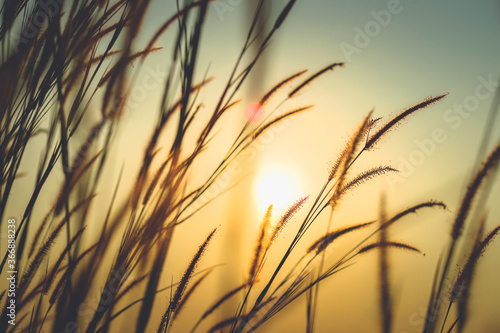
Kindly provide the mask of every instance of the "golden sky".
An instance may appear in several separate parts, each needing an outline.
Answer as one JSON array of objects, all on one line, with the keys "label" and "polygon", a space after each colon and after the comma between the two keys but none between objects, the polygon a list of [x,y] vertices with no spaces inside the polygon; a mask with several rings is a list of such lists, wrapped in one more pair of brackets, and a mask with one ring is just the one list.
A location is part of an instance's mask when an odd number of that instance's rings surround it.
[{"label": "golden sky", "polygon": [[[293,118],[271,133],[269,140],[250,149],[250,154],[241,156],[240,171],[220,182],[219,193],[242,179],[242,183],[208,207],[179,232],[178,247],[188,238],[195,246],[214,224],[223,226],[218,249],[207,262],[215,263],[225,258],[229,246],[234,253],[226,260],[245,261],[249,257],[258,226],[268,204],[274,203],[277,212],[281,212],[299,196],[315,195],[323,184],[332,163],[352,132],[370,110],[383,121],[430,96],[449,93],[444,100],[417,113],[391,133],[375,150],[362,157],[354,170],[361,171],[372,166],[390,165],[401,171],[397,176],[374,181],[347,197],[333,223],[342,226],[377,217],[379,195],[383,190],[387,195],[389,211],[393,213],[412,204],[429,199],[444,200],[452,212],[424,212],[391,230],[391,238],[408,242],[422,249],[426,256],[401,253],[392,255],[394,291],[398,311],[397,332],[419,332],[433,271],[440,250],[447,240],[454,213],[474,165],[500,72],[499,54],[500,8],[498,1],[471,2],[467,1],[355,1],[299,0],[291,14],[266,51],[264,73],[255,80],[262,85],[242,92],[243,103],[226,119],[211,147],[193,173],[192,180],[199,183],[209,174],[242,124],[245,108],[253,102],[249,96],[259,96],[281,79],[305,68],[312,73],[332,62],[346,62],[345,68],[337,69],[310,84],[299,96],[278,110],[282,112],[313,103],[315,107]],[[366,331],[378,323],[376,287],[376,261],[369,255],[352,267],[323,284],[318,317],[322,331]],[[249,15],[248,2],[220,0],[213,3],[206,23],[198,69],[200,80],[206,71],[215,79],[202,94],[207,114],[232,67],[243,42]],[[153,115],[160,93],[160,89],[151,89],[130,111],[117,142],[117,168],[125,161],[125,175],[134,176],[134,160],[139,159],[147,137],[138,135],[154,123]],[[474,287],[472,324],[486,331],[490,325],[500,326],[494,311],[483,311],[478,309],[497,308],[500,290],[491,290],[500,277],[500,269],[493,258],[500,250],[500,244],[493,244],[480,264],[479,279]],[[141,82],[145,74],[161,80],[170,59],[172,36],[167,35],[157,43],[165,48],[150,56],[135,82]],[[265,332],[290,331],[304,324],[305,308],[303,300],[299,301],[267,324]],[[172,13],[174,1],[154,3],[143,32],[146,37],[161,21]],[[497,204],[500,190],[496,185],[490,197],[490,217],[487,230],[498,224],[500,212]],[[328,215],[321,216],[301,245],[305,247],[323,231]],[[192,255],[188,251],[170,262],[172,269],[168,274],[181,274],[183,260]],[[271,18],[276,16],[287,1],[275,0],[270,7]],[[292,238],[293,225],[275,249],[277,255]],[[491,146],[497,142],[500,134],[497,120]],[[242,279],[247,266],[243,262],[241,274],[232,272],[234,279]],[[338,246],[346,250],[353,237]],[[199,230],[199,237],[191,238],[192,230]],[[235,236],[235,244],[224,239]],[[190,325],[187,317],[179,319]]]},{"label": "golden sky", "polygon": [[[322,76],[276,110],[276,115],[308,104],[314,107],[274,127],[237,159],[229,172],[224,174],[204,200],[220,197],[181,227],[171,248],[183,249],[168,259],[165,285],[181,276],[187,262],[208,232],[219,224],[221,229],[200,268],[223,263],[189,313],[185,312],[176,325],[187,330],[218,294],[240,284],[245,277],[259,225],[268,206],[273,203],[276,217],[298,198],[310,195],[309,201],[274,245],[262,274],[269,274],[291,241],[300,221],[326,180],[330,168],[353,131],[370,111],[383,122],[399,112],[432,96],[449,93],[444,100],[418,112],[396,128],[374,150],[364,154],[353,167],[351,175],[375,166],[388,165],[401,171],[396,175],[381,178],[359,188],[345,198],[339,210],[335,212],[332,229],[377,218],[381,192],[386,194],[389,215],[429,198],[448,203],[449,211],[421,212],[389,230],[391,239],[407,242],[421,249],[424,254],[391,253],[391,275],[397,319],[394,332],[407,333],[419,332],[437,259],[449,238],[449,229],[472,170],[477,166],[477,155],[500,74],[500,5],[499,1],[408,0],[368,1],[298,0],[291,13],[266,50],[258,71],[237,97],[244,100],[225,116],[209,148],[197,162],[190,176],[194,186],[204,182],[226,152],[245,120],[245,110],[282,78],[306,68],[311,74],[334,62],[345,62],[345,66]],[[131,67],[132,86],[122,126],[114,139],[113,161],[104,178],[110,182],[98,194],[109,199],[120,169],[124,167],[123,188],[130,187],[135,179],[151,129],[155,122],[163,85],[170,62],[175,34],[174,29],[157,42],[163,49],[151,54],[145,64]],[[321,284],[318,318],[318,332],[367,332],[378,325],[377,262],[374,254],[368,254],[351,267]],[[201,46],[197,74],[198,82],[206,75],[215,79],[199,94],[204,106],[192,131],[196,132],[212,110],[242,47],[249,22],[250,0],[218,0],[211,3]],[[489,247],[479,266],[471,300],[471,327],[484,332],[500,325],[498,311],[500,268],[497,262],[500,246],[498,241]],[[305,302],[303,297],[263,326],[265,332],[288,332],[305,331]],[[175,1],[153,1],[136,48],[142,49],[159,25],[175,12]],[[325,210],[296,249],[297,253],[290,261],[298,259],[306,248],[325,231],[328,215]],[[500,222],[500,186],[493,186],[487,205],[489,210],[488,231]],[[337,244],[327,261],[331,262],[361,238],[352,234]],[[273,0],[268,11],[270,25],[287,1]],[[497,118],[488,150],[499,142],[500,133]],[[103,200],[97,203],[95,217],[101,216],[110,202]],[[47,191],[41,202],[49,205],[57,192],[57,188]],[[27,155],[38,157],[39,147],[36,143],[28,148]],[[22,200],[11,204],[10,212],[21,211],[23,204]],[[263,110],[265,116],[279,103],[273,102]],[[22,197],[22,186],[13,192],[13,197]],[[162,306],[154,312],[157,319],[164,310]],[[171,138],[168,134],[163,139],[167,148]]]}]

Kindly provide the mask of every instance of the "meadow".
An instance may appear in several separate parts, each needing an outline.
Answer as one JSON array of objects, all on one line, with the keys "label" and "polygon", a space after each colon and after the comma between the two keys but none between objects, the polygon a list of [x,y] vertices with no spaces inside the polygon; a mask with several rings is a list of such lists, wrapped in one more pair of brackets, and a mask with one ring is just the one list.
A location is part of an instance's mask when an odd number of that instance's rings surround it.
[{"label": "meadow", "polygon": [[[473,170],[464,178],[458,205],[451,206],[432,195],[403,203],[390,201],[400,193],[387,193],[379,181],[402,173],[389,160],[383,146],[411,133],[403,132],[420,115],[439,107],[448,97],[447,87],[415,96],[392,113],[374,108],[357,113],[348,128],[335,124],[344,131],[330,150],[308,147],[314,154],[330,160],[315,190],[289,199],[290,192],[282,169],[264,179],[260,196],[273,195],[258,203],[252,199],[246,180],[261,169],[259,156],[279,140],[280,134],[292,130],[294,120],[304,121],[318,106],[308,96],[326,80],[349,68],[350,62],[343,59],[291,68],[273,84],[261,79],[273,45],[280,41],[282,31],[298,1],[288,0],[269,11],[270,0],[258,0],[250,9],[244,37],[237,41],[237,53],[228,72],[216,73],[210,67],[210,55],[225,50],[214,45],[208,56],[204,46],[208,12],[214,7],[219,14],[232,10],[226,2],[205,0],[169,1],[160,22],[148,21],[154,3],[150,0],[2,1],[0,13],[0,147],[1,151],[0,212],[0,290],[1,332],[276,332],[292,321],[297,332],[349,331],[351,317],[340,323],[328,317],[332,307],[351,308],[349,296],[329,296],[327,286],[345,290],[372,290],[362,299],[370,313],[370,331],[393,332],[401,330],[400,305],[419,307],[414,299],[400,299],[402,264],[417,266],[421,259],[433,270],[422,270],[428,289],[414,288],[427,303],[413,319],[416,329],[423,332],[475,332],[471,299],[481,277],[483,257],[496,257],[494,243],[500,227],[493,214],[500,149],[493,126],[499,109],[500,87],[492,95],[489,122],[476,155],[462,158]],[[419,226],[419,220],[441,219],[451,218],[445,235],[432,246],[419,243],[420,237],[400,237],[401,230],[421,229],[423,235],[436,233],[426,224]],[[446,139],[437,131],[418,145],[422,157]],[[492,331],[500,329],[498,320],[489,324]],[[221,210],[220,201],[226,199],[231,205]],[[487,304],[491,313],[499,302]],[[371,270],[359,270],[364,264],[373,266]],[[499,285],[486,285],[486,289],[497,290]],[[244,224],[250,215],[254,225]]]}]

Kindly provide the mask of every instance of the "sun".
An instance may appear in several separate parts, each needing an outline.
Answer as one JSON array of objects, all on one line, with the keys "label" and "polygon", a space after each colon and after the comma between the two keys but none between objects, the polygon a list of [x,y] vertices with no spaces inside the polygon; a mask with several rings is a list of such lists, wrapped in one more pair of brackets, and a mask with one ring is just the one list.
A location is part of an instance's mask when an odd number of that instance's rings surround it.
[{"label": "sun", "polygon": [[281,211],[285,209],[295,201],[300,195],[299,189],[296,180],[290,173],[285,170],[277,169],[267,169],[258,173],[255,184],[255,191],[260,211],[264,212],[270,204],[273,204],[274,210],[277,211]]}]

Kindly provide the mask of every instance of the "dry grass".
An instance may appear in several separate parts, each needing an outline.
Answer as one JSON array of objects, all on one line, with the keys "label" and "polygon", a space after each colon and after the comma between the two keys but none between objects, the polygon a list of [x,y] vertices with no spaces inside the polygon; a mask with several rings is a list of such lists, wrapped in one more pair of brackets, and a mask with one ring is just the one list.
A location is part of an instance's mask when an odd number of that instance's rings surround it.
[{"label": "dry grass", "polygon": [[[277,110],[322,76],[343,64],[336,61],[297,83],[306,72],[302,70],[279,81],[260,98],[260,105],[273,105],[262,121],[245,123],[235,137],[225,155],[201,184],[192,184],[190,176],[200,156],[209,146],[224,115],[234,110],[247,79],[294,6],[295,0],[289,0],[268,30],[260,30],[257,20],[264,15],[265,0],[259,0],[240,53],[213,106],[202,109],[209,115],[199,131],[193,128],[203,104],[199,95],[212,79],[198,76],[201,41],[211,0],[178,2],[178,10],[160,24],[143,49],[136,50],[135,45],[150,5],[150,0],[72,1],[55,11],[34,36],[14,42],[16,34],[25,36],[41,10],[40,2],[5,0],[1,8],[0,45],[0,167],[0,228],[6,230],[6,214],[20,185],[20,165],[28,159],[26,148],[36,140],[45,144],[32,170],[35,182],[16,227],[16,270],[20,272],[16,295],[17,328],[27,332],[64,331],[68,323],[73,323],[83,332],[112,332],[117,317],[125,322],[131,331],[142,333],[153,327],[160,333],[175,329],[180,310],[187,311],[215,268],[199,270],[198,265],[217,229],[213,229],[199,246],[187,244],[181,249],[173,247],[178,226],[191,222],[193,214],[203,214],[202,199],[238,156],[275,124],[311,107],[303,107],[277,116]],[[345,194],[374,179],[396,170],[390,166],[372,166],[352,177],[352,167],[406,118],[444,98],[445,94],[429,98],[401,112],[379,127],[372,111],[366,115],[325,177],[323,186],[316,194],[298,199],[273,224],[272,205],[267,211],[258,234],[245,281],[217,297],[206,310],[194,315],[192,331],[252,332],[258,329],[294,301],[306,294],[306,331],[316,331],[318,295],[322,281],[350,267],[359,255],[375,250],[379,251],[382,330],[389,333],[394,327],[394,312],[390,290],[390,250],[420,252],[415,246],[389,239],[388,228],[411,214],[429,208],[446,208],[444,203],[432,200],[415,204],[391,216],[382,202],[377,226],[373,221],[331,229]],[[114,135],[122,124],[130,88],[131,64],[143,67],[149,55],[161,49],[157,45],[162,35],[171,33],[175,42],[168,47],[171,56],[154,127],[147,135],[147,144],[130,191],[120,189],[121,172],[115,184],[106,183],[103,174],[109,165]],[[438,324],[439,303],[461,234],[480,188],[497,169],[500,156],[500,146],[496,146],[474,176],[457,213],[443,265],[438,265],[430,299],[424,332],[435,332]],[[472,284],[474,269],[489,243],[500,230],[498,226],[484,238],[478,233],[476,245],[456,278],[449,306],[459,303],[459,316],[450,329],[464,327],[468,297],[462,286]],[[169,286],[162,287],[167,260],[179,251],[195,253],[182,276],[174,276]],[[332,264],[325,255],[342,236],[367,230],[369,234],[343,252]],[[326,209],[331,213],[324,233],[302,253],[299,246],[313,224],[320,223]],[[236,298],[239,302],[231,317],[214,324],[208,322],[223,305]],[[6,288],[2,286],[0,293],[1,319],[0,332],[15,331],[6,321]],[[98,291],[98,297],[87,321],[80,318],[80,307]],[[295,217],[292,239],[279,239],[287,245],[284,251],[273,245]],[[50,207],[43,207],[42,198],[55,180],[58,191]],[[93,216],[96,198],[110,205],[97,222]],[[0,271],[5,272],[10,258],[8,251],[1,253]],[[165,310],[161,318],[152,317],[152,309],[160,304]],[[102,197],[99,190],[106,186],[115,189],[110,197]],[[86,131],[84,126],[93,111],[96,116]],[[173,140],[164,147],[162,139],[166,134]],[[117,194],[121,191],[126,200],[118,203]],[[281,100],[274,101],[281,91],[286,92]],[[96,236],[87,231],[98,226]],[[35,216],[43,209],[43,219]],[[251,46],[257,50],[253,55],[249,51]],[[58,178],[58,165],[63,172]]]}]

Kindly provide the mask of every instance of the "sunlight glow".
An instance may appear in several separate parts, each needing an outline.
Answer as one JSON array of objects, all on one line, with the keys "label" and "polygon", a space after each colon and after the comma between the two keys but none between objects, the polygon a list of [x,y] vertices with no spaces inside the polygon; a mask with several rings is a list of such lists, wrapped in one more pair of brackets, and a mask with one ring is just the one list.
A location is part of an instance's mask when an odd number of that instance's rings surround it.
[{"label": "sunlight glow", "polygon": [[273,204],[275,210],[278,211],[286,209],[290,205],[300,196],[299,190],[296,181],[289,173],[284,170],[274,169],[269,170],[264,170],[258,173],[255,185],[255,191],[261,212],[265,212],[267,208],[270,204]]}]

